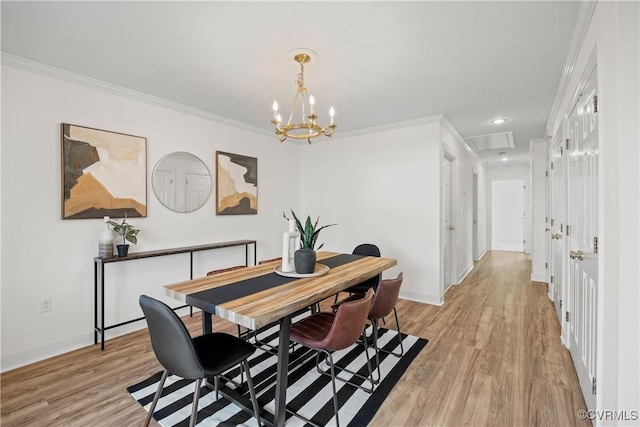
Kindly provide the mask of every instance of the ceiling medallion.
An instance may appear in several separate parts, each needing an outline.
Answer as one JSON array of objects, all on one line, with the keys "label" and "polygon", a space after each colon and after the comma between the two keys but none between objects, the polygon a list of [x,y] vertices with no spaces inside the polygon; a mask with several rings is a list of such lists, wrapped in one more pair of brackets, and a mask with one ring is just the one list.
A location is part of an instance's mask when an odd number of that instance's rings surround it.
[{"label": "ceiling medallion", "polygon": [[271,122],[275,127],[275,132],[281,143],[288,138],[297,139],[307,139],[311,145],[311,139],[321,135],[331,137],[337,127],[334,123],[334,118],[335,112],[333,106],[329,109],[330,120],[330,124],[324,128],[317,124],[316,120],[318,117],[315,113],[314,105],[315,101],[313,95],[308,95],[307,89],[304,85],[304,65],[317,58],[317,54],[313,51],[306,49],[294,49],[288,53],[300,67],[300,71],[297,76],[295,83],[297,87],[288,120],[284,124],[278,110],[278,104],[275,99],[272,107],[273,111],[273,119]]}]

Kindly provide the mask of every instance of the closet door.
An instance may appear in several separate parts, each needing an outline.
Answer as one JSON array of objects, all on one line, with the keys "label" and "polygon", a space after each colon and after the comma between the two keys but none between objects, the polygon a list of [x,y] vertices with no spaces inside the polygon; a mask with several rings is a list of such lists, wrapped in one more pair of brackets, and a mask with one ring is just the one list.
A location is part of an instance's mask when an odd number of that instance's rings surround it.
[{"label": "closet door", "polygon": [[568,269],[571,303],[566,315],[569,323],[569,347],[588,409],[595,410],[596,404],[596,371],[598,284],[598,123],[597,106],[597,73],[595,67],[587,79],[575,106],[568,117],[569,127],[568,225],[565,234],[568,241],[569,258]]}]

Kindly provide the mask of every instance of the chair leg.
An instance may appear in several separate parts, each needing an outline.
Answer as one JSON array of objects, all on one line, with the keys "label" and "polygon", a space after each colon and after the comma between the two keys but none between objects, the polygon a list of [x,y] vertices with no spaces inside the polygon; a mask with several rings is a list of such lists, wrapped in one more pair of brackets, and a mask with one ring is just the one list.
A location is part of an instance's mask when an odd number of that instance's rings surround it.
[{"label": "chair leg", "polygon": [[203,379],[197,379],[195,382],[195,387],[192,406],[192,412],[189,424],[189,427],[195,427],[197,415],[198,405],[200,393],[200,389],[201,383]]},{"label": "chair leg", "polygon": [[255,392],[251,375],[250,374],[250,368],[247,360],[244,360],[242,363],[246,372],[247,382],[254,411],[259,427],[261,426],[260,411]]},{"label": "chair leg", "polygon": [[[377,342],[378,334],[378,319],[374,319],[372,320],[373,330],[373,341],[375,352],[376,362],[376,366],[378,374],[378,378],[379,379],[375,380],[375,384],[379,384],[381,377],[380,365],[379,354],[379,350]],[[366,343],[366,338],[364,339],[365,343]]]},{"label": "chair leg", "polygon": [[336,421],[336,427],[339,427],[339,418],[338,414],[339,410],[336,387],[335,379],[336,379],[333,360],[331,355],[328,351],[322,350],[323,352],[327,354],[330,366],[332,382],[333,395],[333,399],[334,409]]},{"label": "chair leg", "polygon": [[403,342],[401,335],[401,331],[397,313],[395,306],[394,307],[394,313],[397,327],[398,331],[398,337],[400,345],[401,352],[399,357],[401,357],[404,355]]},{"label": "chair leg", "polygon": [[166,369],[163,373],[163,374],[159,383],[158,388],[154,397],[153,401],[146,418],[144,426],[147,427],[149,424],[157,403],[161,394],[163,387],[169,372]]},{"label": "chair leg", "polygon": [[214,379],[214,386],[216,399],[220,398],[219,397],[219,384],[220,378],[219,376],[215,376]]}]

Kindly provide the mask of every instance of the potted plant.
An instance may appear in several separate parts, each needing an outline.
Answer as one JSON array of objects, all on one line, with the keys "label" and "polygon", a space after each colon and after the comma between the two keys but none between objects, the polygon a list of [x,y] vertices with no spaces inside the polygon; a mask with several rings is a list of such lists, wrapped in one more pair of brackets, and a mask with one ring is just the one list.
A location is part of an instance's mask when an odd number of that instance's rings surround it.
[{"label": "potted plant", "polygon": [[[294,254],[294,261],[296,273],[303,274],[313,273],[315,268],[316,260],[316,256],[315,247],[320,231],[335,224],[331,224],[318,227],[319,216],[313,224],[309,215],[307,216],[304,227],[293,210],[291,210],[295,223],[295,228],[300,234],[300,249],[296,250]],[[324,244],[320,244],[317,249],[319,250]],[[286,216],[283,211],[284,218],[289,220]]]},{"label": "potted plant", "polygon": [[125,213],[125,217],[120,224],[113,221],[108,221],[109,225],[111,225],[115,233],[119,234],[122,239],[122,244],[117,245],[118,254],[121,258],[127,256],[129,245],[125,243],[128,241],[134,244],[137,244],[137,236],[140,230],[137,229],[132,225],[126,222],[127,218]]}]

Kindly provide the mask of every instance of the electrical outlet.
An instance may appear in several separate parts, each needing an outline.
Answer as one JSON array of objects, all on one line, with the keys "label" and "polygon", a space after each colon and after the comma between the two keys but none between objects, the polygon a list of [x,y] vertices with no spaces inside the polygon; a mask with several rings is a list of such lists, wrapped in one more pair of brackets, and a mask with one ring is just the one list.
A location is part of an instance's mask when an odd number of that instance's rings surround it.
[{"label": "electrical outlet", "polygon": [[40,311],[41,313],[50,312],[52,309],[52,298],[50,297],[48,298],[42,299],[40,302]]}]

